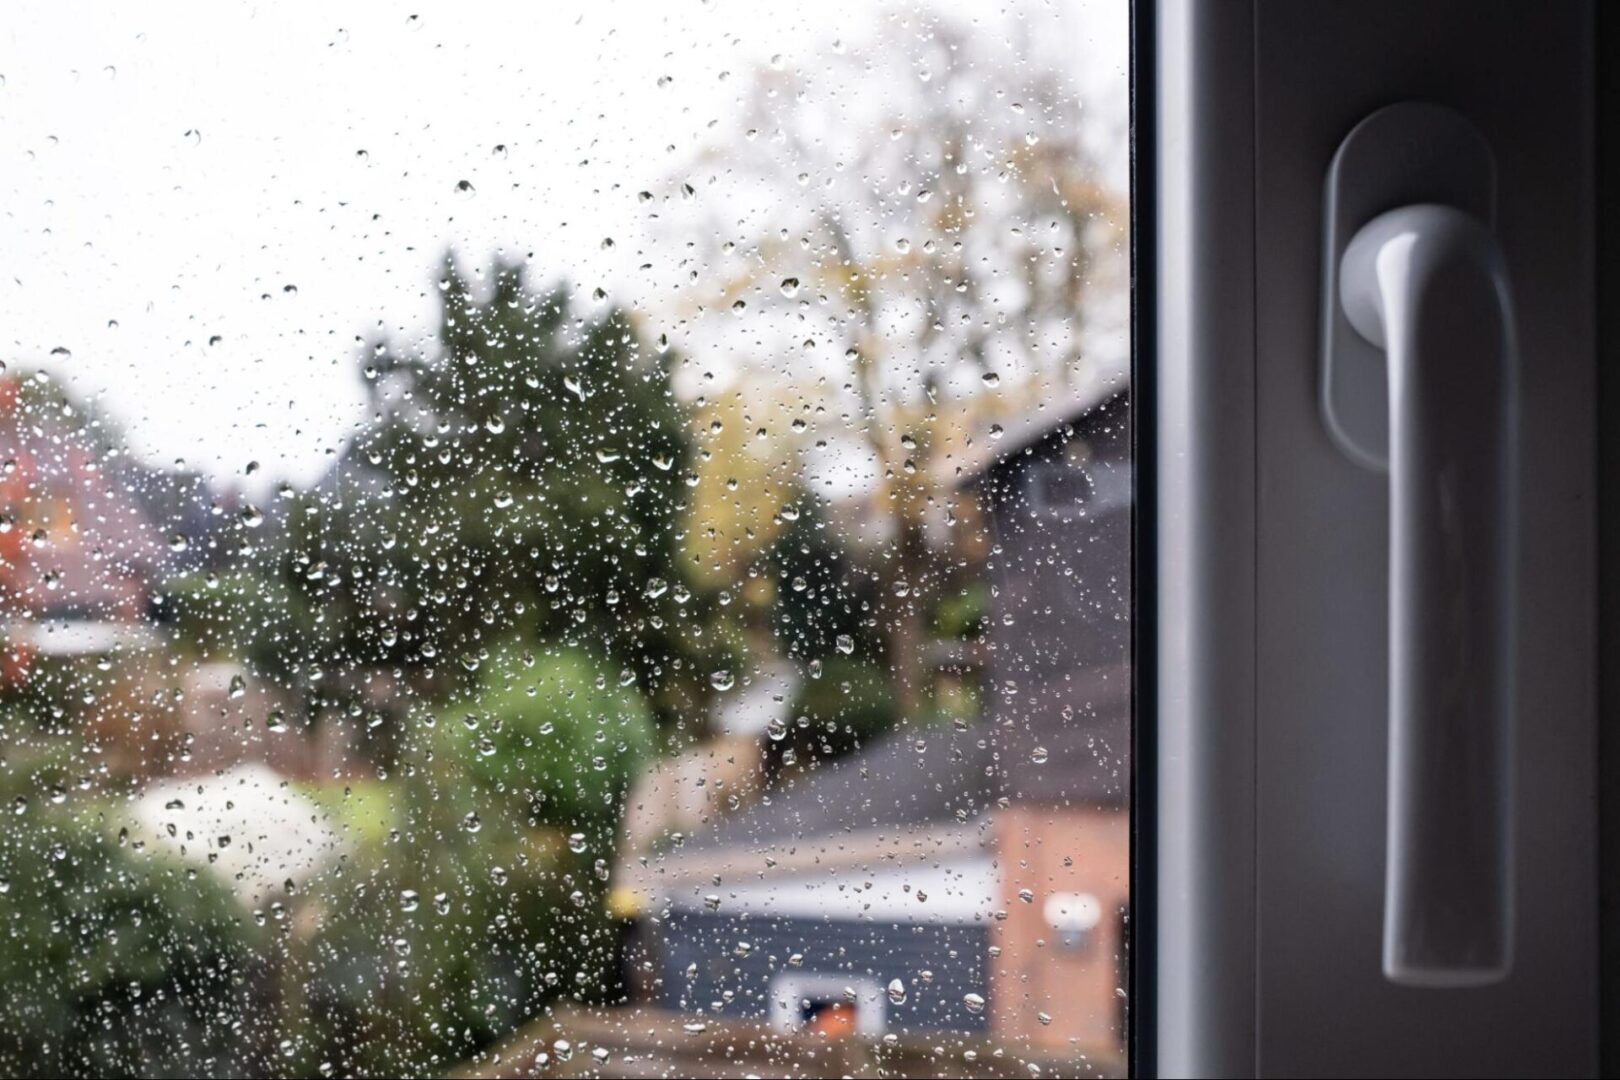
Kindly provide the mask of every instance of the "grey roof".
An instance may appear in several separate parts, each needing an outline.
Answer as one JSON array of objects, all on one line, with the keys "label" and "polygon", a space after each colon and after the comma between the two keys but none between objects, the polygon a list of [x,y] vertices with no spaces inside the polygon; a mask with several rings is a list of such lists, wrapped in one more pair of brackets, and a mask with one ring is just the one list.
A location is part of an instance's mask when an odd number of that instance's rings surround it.
[{"label": "grey roof", "polygon": [[995,465],[1039,443],[1047,437],[1097,411],[1116,398],[1128,398],[1130,390],[1127,377],[1088,380],[1059,398],[1037,404],[1035,408],[1007,421],[1000,436],[996,440],[977,439],[974,447],[951,455],[941,462],[942,474],[936,474],[942,483],[951,487],[961,487],[973,484]]},{"label": "grey roof", "polygon": [[865,748],[790,779],[751,806],[691,838],[684,847],[689,851],[706,851],[735,846],[758,846],[878,827],[914,825],[974,816],[995,800],[995,786],[987,771],[989,756],[982,728],[972,727],[965,731],[936,727],[921,729],[903,726]]},{"label": "grey roof", "polygon": [[883,828],[912,828],[970,820],[1002,800],[1083,807],[1123,807],[1128,796],[1129,672],[1122,668],[1089,671],[1081,680],[1057,680],[1047,685],[1022,688],[1001,725],[975,724],[963,729],[903,726],[859,751],[791,779],[753,804],[688,839],[683,851],[694,854],[729,848],[757,848]]}]

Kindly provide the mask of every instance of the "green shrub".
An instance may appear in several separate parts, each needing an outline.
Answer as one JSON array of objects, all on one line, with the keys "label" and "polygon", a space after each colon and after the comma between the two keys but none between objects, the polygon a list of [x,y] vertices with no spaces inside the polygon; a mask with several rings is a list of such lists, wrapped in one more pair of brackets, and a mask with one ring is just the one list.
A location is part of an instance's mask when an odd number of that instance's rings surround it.
[{"label": "green shrub", "polygon": [[655,748],[651,707],[633,685],[621,685],[621,672],[579,648],[551,647],[536,657],[509,648],[494,655],[482,683],[471,699],[451,708],[437,722],[442,736],[436,748],[446,772],[461,778],[519,823],[610,835],[627,788]]},{"label": "green shrub", "polygon": [[267,936],[219,882],[167,858],[136,851],[107,834],[111,807],[49,780],[53,766],[30,767],[8,759],[0,784],[8,817],[0,851],[0,1069],[7,1075],[243,1075],[264,1058],[275,1027],[262,1002],[262,948]]}]

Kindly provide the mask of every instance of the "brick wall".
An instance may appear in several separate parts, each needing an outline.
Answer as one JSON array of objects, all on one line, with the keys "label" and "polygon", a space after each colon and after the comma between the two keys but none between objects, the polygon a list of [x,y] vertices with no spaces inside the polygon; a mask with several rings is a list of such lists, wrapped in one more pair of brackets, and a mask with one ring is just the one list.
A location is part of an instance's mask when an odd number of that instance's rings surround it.
[{"label": "brick wall", "polygon": [[[1006,917],[994,924],[991,945],[1001,951],[991,959],[993,1030],[998,1042],[1058,1052],[1119,1053],[1124,1046],[1122,982],[1125,963],[1122,914],[1129,899],[1129,815],[1122,809],[1072,809],[1016,803],[997,814],[996,846],[1002,894],[998,906]],[[1100,911],[1095,926],[1075,940],[1052,925],[1048,915],[1072,917],[1076,906],[1068,897],[1077,894],[1095,897]]]}]

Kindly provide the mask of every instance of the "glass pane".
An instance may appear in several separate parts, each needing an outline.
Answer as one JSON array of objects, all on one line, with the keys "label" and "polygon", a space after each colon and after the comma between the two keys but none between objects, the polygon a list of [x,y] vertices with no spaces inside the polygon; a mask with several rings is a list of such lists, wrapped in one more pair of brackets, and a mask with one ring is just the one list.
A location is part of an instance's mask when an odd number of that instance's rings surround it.
[{"label": "glass pane", "polygon": [[1066,1075],[1123,1071],[1128,880],[1131,459],[1128,366],[1126,0],[1015,2],[1000,8],[572,3],[536,5],[76,7],[15,3],[3,76],[5,365],[0,378],[0,798],[10,810],[0,867],[0,1072],[69,1075]]}]

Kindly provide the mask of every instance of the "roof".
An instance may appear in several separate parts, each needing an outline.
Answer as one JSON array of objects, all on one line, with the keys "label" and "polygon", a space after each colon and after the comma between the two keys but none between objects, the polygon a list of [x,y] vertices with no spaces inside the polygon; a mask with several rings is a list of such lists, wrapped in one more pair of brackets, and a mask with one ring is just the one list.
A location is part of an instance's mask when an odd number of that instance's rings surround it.
[{"label": "roof", "polygon": [[958,820],[978,814],[997,798],[995,785],[987,772],[990,751],[982,729],[915,728],[903,726],[861,750],[788,780],[781,789],[767,792],[757,803],[687,840],[685,850],[699,852],[738,846],[757,848],[839,833]]},{"label": "roof", "polygon": [[1128,375],[1114,374],[1106,377],[1096,376],[1085,379],[1054,399],[1036,403],[1034,407],[1005,422],[999,435],[993,439],[980,440],[966,450],[951,454],[941,462],[940,481],[949,487],[964,487],[976,482],[997,464],[1021,453],[1039,443],[1049,436],[1099,410],[1115,398],[1127,398],[1130,391]]},{"label": "roof", "polygon": [[1011,720],[998,725],[976,724],[962,729],[902,726],[866,748],[788,781],[780,790],[767,792],[759,801],[689,838],[670,862],[728,849],[768,850],[831,837],[882,830],[915,829],[971,821],[1004,800],[1085,807],[1120,807],[1128,797],[1130,682],[1127,668],[1089,670],[1080,676],[1017,690],[1010,708],[998,714]]},{"label": "roof", "polygon": [[[859,751],[792,778],[754,803],[688,838],[680,851],[668,856],[667,866],[708,864],[717,852],[779,850],[818,840],[910,832],[969,823],[1001,803],[1022,802],[1054,807],[1121,808],[1128,803],[1131,689],[1129,661],[1122,655],[1116,663],[1022,665],[996,673],[983,721],[962,728],[904,725]],[[992,468],[1115,402],[1127,401],[1130,388],[1119,379],[1093,378],[1066,399],[1033,412],[972,464],[957,457],[958,484],[973,483]]]}]

